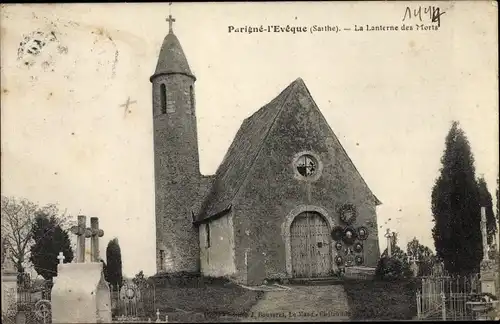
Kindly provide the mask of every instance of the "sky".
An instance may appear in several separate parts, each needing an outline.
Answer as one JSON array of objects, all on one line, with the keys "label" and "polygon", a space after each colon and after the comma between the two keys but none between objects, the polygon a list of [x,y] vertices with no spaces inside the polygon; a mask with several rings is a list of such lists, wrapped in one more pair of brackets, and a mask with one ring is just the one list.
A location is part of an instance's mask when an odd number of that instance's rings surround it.
[{"label": "sky", "polygon": [[[453,120],[458,120],[470,142],[475,159],[476,175],[484,175],[490,191],[494,196],[498,171],[498,96],[497,7],[491,1],[422,3],[422,22],[414,15],[405,17],[406,7],[418,9],[417,3],[392,2],[202,3],[147,4],[33,4],[1,5],[1,195],[30,199],[40,205],[55,203],[75,218],[79,214],[98,217],[105,236],[101,238],[101,258],[109,240],[117,236],[121,246],[125,275],[132,276],[142,269],[147,274],[155,273],[154,181],[151,88],[149,77],[153,74],[161,44],[168,30],[167,18],[170,11],[175,18],[174,29],[195,75],[200,164],[202,174],[214,174],[243,120],[271,100],[299,76],[303,79],[318,106],[370,188],[383,203],[377,209],[381,250],[387,246],[383,234],[386,228],[397,231],[401,247],[414,237],[433,249],[430,197],[433,184],[438,175],[445,137]],[[306,26],[307,33],[266,32],[249,34],[229,32],[229,27],[262,26]],[[439,30],[416,30],[416,24],[434,25],[424,10],[427,6],[439,7],[441,13]],[[353,31],[360,26],[400,26],[415,26],[411,31]],[[25,40],[43,39],[45,45],[35,52],[26,50]],[[341,32],[309,32],[314,25],[340,26]],[[123,105],[128,99],[132,102],[127,114]]]}]

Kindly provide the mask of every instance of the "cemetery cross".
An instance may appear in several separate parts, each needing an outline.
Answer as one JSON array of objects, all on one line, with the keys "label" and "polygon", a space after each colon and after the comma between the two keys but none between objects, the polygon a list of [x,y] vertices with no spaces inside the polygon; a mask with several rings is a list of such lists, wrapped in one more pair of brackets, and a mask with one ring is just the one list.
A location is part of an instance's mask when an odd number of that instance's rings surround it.
[{"label": "cemetery cross", "polygon": [[62,252],[59,252],[59,256],[58,254],[57,259],[59,260],[59,264],[63,264],[63,262],[65,258],[65,257]]},{"label": "cemetery cross", "polygon": [[79,263],[84,263],[85,261],[85,238],[90,236],[89,235],[90,229],[86,229],[86,216],[82,215],[78,215],[78,225],[71,227],[70,231],[77,236],[77,258],[76,262]]},{"label": "cemetery cross", "polygon": [[90,230],[91,244],[91,262],[99,262],[99,237],[101,237],[104,235],[104,231],[101,229],[99,229],[99,221],[97,217],[91,217],[91,226]]}]

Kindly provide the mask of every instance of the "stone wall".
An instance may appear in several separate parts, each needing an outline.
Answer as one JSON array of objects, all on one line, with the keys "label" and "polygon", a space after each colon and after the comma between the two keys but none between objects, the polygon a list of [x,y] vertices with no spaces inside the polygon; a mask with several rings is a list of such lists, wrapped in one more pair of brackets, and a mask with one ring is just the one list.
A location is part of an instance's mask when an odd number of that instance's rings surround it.
[{"label": "stone wall", "polygon": [[[204,224],[199,225],[200,257],[201,271],[204,275],[213,277],[230,276],[234,275],[236,270],[235,266],[234,241],[233,214],[228,214]],[[210,229],[210,247],[207,243],[207,225]]]}]

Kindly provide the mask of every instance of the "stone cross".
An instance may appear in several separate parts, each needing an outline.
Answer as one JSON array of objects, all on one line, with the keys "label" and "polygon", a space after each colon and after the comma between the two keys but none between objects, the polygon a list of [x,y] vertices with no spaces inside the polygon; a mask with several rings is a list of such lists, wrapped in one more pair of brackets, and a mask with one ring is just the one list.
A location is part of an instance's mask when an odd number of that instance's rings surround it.
[{"label": "stone cross", "polygon": [[418,256],[413,254],[410,254],[406,257],[408,257],[408,262],[411,263],[415,263],[419,261],[419,260]]},{"label": "stone cross", "polygon": [[387,249],[388,257],[390,257],[392,256],[391,249],[391,238],[392,236],[390,232],[390,229],[387,229],[385,236],[387,239]]},{"label": "stone cross", "polygon": [[482,235],[483,251],[483,260],[489,260],[488,251],[487,235],[486,222],[486,209],[485,207],[481,207],[481,231]]},{"label": "stone cross", "polygon": [[59,264],[63,264],[63,262],[65,258],[65,257],[62,252],[59,252],[59,256],[58,254],[57,259],[59,260]]},{"label": "stone cross", "polygon": [[78,225],[72,227],[70,230],[73,234],[77,235],[77,247],[76,251],[77,257],[76,263],[84,263],[85,261],[85,238],[88,237],[89,233],[88,229],[86,229],[86,216],[82,215],[78,215]]},{"label": "stone cross", "polygon": [[91,244],[91,262],[99,262],[99,237],[101,237],[104,235],[104,231],[101,229],[99,229],[99,221],[97,217],[91,217],[91,226],[90,230]]}]

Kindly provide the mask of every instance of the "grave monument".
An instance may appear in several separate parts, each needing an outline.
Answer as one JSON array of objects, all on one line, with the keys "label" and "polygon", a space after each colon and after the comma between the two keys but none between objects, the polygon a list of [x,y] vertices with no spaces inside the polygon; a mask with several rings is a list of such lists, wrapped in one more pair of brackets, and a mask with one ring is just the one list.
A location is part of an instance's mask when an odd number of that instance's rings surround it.
[{"label": "grave monument", "polygon": [[489,293],[496,296],[496,289],[498,272],[497,274],[498,267],[496,265],[495,259],[489,259],[489,249],[487,241],[486,218],[486,211],[485,207],[481,207],[481,227],[483,246],[483,259],[480,264],[480,270],[481,292],[484,293]]},{"label": "grave monument", "polygon": [[[52,323],[109,323],[112,321],[111,316],[111,298],[108,284],[104,278],[103,265],[99,260],[99,237],[102,237],[104,233],[99,227],[97,217],[91,217],[91,227],[86,229],[86,216],[79,215],[78,218],[78,225],[71,228],[71,232],[77,236],[77,256],[76,263],[63,263],[64,257],[61,252],[58,257],[59,261],[57,277],[53,278],[54,284],[52,290]],[[91,258],[90,262],[85,262],[85,238],[91,238]]]},{"label": "grave monument", "polygon": [[411,272],[413,277],[417,277],[419,272],[419,267],[418,262],[420,261],[417,256],[413,255],[409,256],[408,257],[408,264],[409,262]]},{"label": "grave monument", "polygon": [[1,239],[1,279],[2,297],[1,302],[2,310],[2,314],[6,314],[10,311],[16,309],[17,304],[17,272],[10,258],[9,251],[6,239],[3,236]]}]

